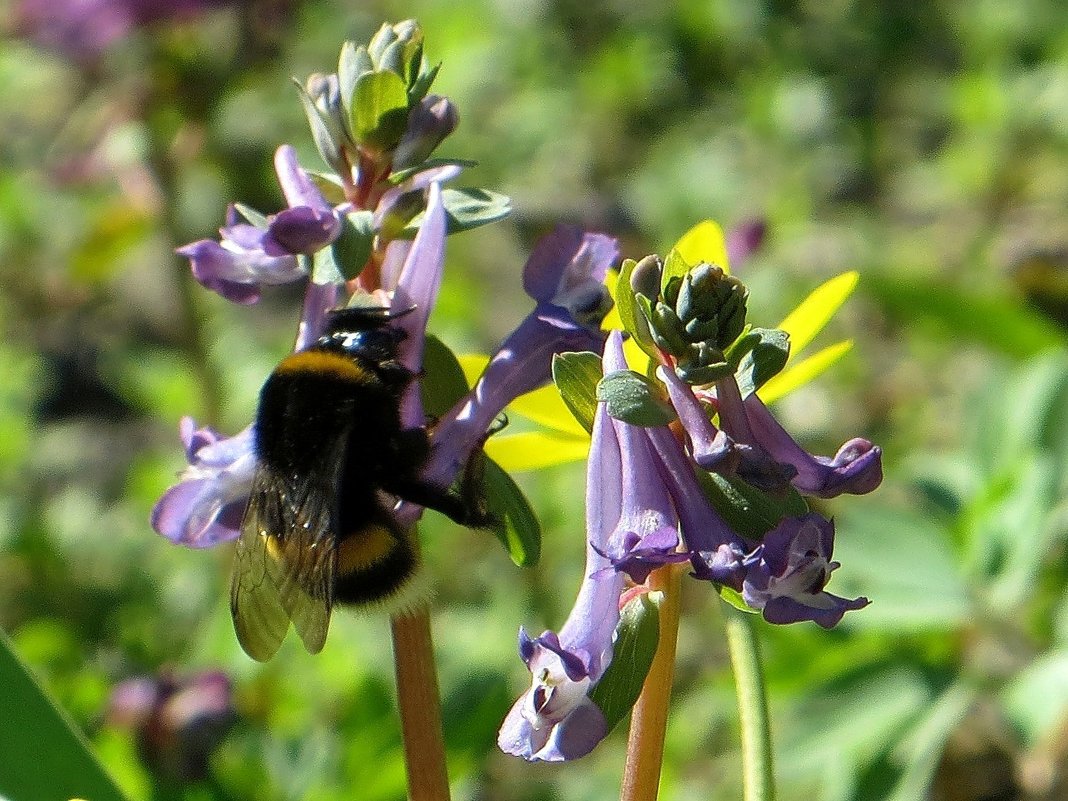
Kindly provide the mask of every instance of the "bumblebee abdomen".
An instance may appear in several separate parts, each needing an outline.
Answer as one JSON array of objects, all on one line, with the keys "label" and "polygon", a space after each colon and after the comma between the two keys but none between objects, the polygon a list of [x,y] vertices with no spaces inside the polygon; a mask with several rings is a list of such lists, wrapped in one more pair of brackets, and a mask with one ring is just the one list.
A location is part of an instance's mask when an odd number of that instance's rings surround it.
[{"label": "bumblebee abdomen", "polygon": [[334,593],[335,601],[350,604],[387,603],[403,590],[416,573],[418,562],[413,546],[406,536],[388,525],[373,521],[338,540]]}]

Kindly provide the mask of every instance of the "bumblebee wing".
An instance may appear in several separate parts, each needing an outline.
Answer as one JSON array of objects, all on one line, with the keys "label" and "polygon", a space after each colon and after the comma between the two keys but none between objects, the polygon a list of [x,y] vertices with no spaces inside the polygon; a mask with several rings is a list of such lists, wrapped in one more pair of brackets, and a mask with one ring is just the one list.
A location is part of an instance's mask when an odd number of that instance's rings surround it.
[{"label": "bumblebee wing", "polygon": [[[307,650],[315,654],[322,649],[326,638],[333,598],[333,579],[336,555],[333,519],[336,493],[334,475],[289,478],[261,465],[255,476],[235,555],[235,568],[231,591],[231,610],[238,639],[244,650],[254,659],[265,662],[278,650],[292,621]],[[327,459],[322,464],[333,465],[339,461]]]}]

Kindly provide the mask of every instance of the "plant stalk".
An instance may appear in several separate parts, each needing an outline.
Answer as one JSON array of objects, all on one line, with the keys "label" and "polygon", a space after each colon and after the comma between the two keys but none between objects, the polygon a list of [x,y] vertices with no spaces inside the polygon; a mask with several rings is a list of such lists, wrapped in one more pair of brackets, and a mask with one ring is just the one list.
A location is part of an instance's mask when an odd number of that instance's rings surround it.
[{"label": "plant stalk", "polygon": [[660,606],[658,646],[640,695],[632,711],[627,755],[621,790],[621,801],[654,801],[657,797],[662,764],[668,712],[674,669],[680,613],[681,580],[683,573],[679,566],[668,564],[654,571],[649,578],[650,590],[662,592],[664,596]]},{"label": "plant stalk", "polygon": [[729,652],[735,680],[740,722],[743,771],[744,801],[774,801],[775,796],[772,749],[767,699],[758,638],[753,615],[741,611],[727,604],[722,604]]},{"label": "plant stalk", "polygon": [[450,795],[444,744],[440,698],[434,658],[428,605],[424,604],[393,617],[391,621],[397,686],[408,781],[409,798],[413,801],[449,801]]}]

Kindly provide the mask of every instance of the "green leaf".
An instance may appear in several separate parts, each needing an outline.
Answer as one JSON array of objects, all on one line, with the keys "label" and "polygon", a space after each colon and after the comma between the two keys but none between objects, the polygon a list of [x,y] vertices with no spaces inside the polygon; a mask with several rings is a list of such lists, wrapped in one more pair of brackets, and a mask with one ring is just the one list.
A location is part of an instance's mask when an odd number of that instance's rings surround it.
[{"label": "green leaf", "polygon": [[338,237],[331,246],[335,263],[339,270],[346,280],[351,280],[360,274],[371,255],[375,234],[373,226],[373,212],[369,210],[360,210],[348,213],[343,219],[341,231]]},{"label": "green leaf", "polygon": [[340,54],[337,73],[339,86],[339,93],[343,107],[351,120],[352,110],[352,105],[358,81],[361,75],[373,71],[374,66],[365,46],[357,44],[353,41],[347,41],[343,44]]},{"label": "green leaf", "polygon": [[423,373],[420,382],[424,412],[433,417],[441,417],[467,393],[469,387],[461,365],[454,354],[442,341],[432,334],[427,334],[425,341],[422,369]]},{"label": "green leaf", "polygon": [[578,421],[588,433],[592,433],[594,419],[597,407],[597,386],[602,376],[601,358],[597,354],[589,352],[559,354],[554,356],[552,366],[553,379],[565,404]]},{"label": "green leaf", "polygon": [[714,586],[723,601],[740,611],[751,614],[759,614],[760,610],[755,609],[746,603],[741,593],[731,588],[724,585],[715,584]]},{"label": "green leaf", "polygon": [[432,158],[407,168],[390,173],[386,180],[390,185],[397,186],[418,173],[445,166],[460,166],[466,168],[475,167],[479,163],[473,160],[460,159]]},{"label": "green leaf", "polygon": [[784,517],[804,515],[808,510],[807,504],[799,493],[791,487],[779,498],[763,492],[740,480],[698,470],[696,474],[703,490],[715,509],[732,529],[748,539],[759,540],[769,531],[777,526]]},{"label": "green leaf", "polygon": [[[510,198],[502,194],[483,189],[442,189],[442,201],[445,207],[447,223],[447,234],[453,234],[475,228],[502,219],[511,213]],[[425,216],[425,209],[413,217],[401,231],[396,234],[398,238],[413,238],[418,231]]]},{"label": "green leaf", "polygon": [[365,73],[357,80],[351,113],[351,126],[354,138],[360,143],[386,151],[395,147],[406,127],[408,115],[408,99],[406,85],[402,78],[394,73],[385,71]]},{"label": "green leaf", "polygon": [[747,397],[784,368],[789,357],[790,347],[789,334],[779,329],[753,328],[737,340],[727,354],[728,360],[737,366],[736,377],[743,398]]},{"label": "green leaf", "polygon": [[627,603],[621,611],[620,621],[617,627],[611,663],[589,695],[590,699],[600,708],[606,720],[608,733],[627,715],[637,700],[654,657],[659,639],[659,610],[663,596],[661,592],[643,594]]},{"label": "green leaf", "polygon": [[124,801],[124,797],[93,754],[87,741],[74,725],[44,692],[17,656],[7,635],[0,630],[0,768],[0,796],[23,801],[52,801],[77,797],[99,801]]},{"label": "green leaf", "polygon": [[247,205],[242,203],[234,203],[234,209],[250,224],[258,228],[265,229],[269,226],[269,220],[267,216]]},{"label": "green leaf", "polygon": [[671,280],[676,278],[680,279],[686,275],[694,265],[689,264],[678,249],[673,248],[664,259],[663,271],[661,281],[661,289],[662,295],[666,290]]},{"label": "green leaf", "polygon": [[339,177],[332,173],[326,173],[310,170],[305,170],[305,172],[323,195],[325,200],[333,206],[337,206],[347,201],[344,187]]},{"label": "green leaf", "polygon": [[508,551],[510,557],[517,566],[526,567],[536,564],[540,557],[541,538],[542,534],[540,524],[527,498],[508,473],[491,459],[485,456],[484,487],[488,511],[498,523],[491,529]]},{"label": "green leaf", "polygon": [[345,168],[345,161],[342,157],[342,144],[348,135],[339,129],[339,121],[333,119],[321,112],[304,86],[295,80],[300,100],[317,149],[326,164],[340,172]]},{"label": "green leaf", "polygon": [[650,379],[631,370],[619,370],[604,376],[596,386],[596,397],[598,401],[606,403],[607,412],[614,418],[633,425],[647,427],[666,426],[676,418],[675,410],[663,395],[659,385]]},{"label": "green leaf", "polygon": [[[313,283],[320,285],[339,284],[344,283],[345,279],[340,266],[337,261],[332,246],[317,251],[311,259],[312,263],[311,270],[311,279]],[[301,259],[307,259],[306,255],[297,257]]]},{"label": "green leaf", "polygon": [[419,56],[418,72],[413,71],[413,75],[408,92],[410,100],[414,104],[423,99],[429,90],[439,71],[441,64],[439,63],[432,66],[421,52]]},{"label": "green leaf", "polygon": [[890,631],[946,631],[976,619],[975,590],[965,582],[954,548],[954,535],[927,516],[909,509],[893,507],[867,500],[863,504],[842,506],[836,510],[835,559],[847,567],[835,572],[830,590],[839,595],[863,594],[874,600],[862,613],[847,618],[848,627]]}]

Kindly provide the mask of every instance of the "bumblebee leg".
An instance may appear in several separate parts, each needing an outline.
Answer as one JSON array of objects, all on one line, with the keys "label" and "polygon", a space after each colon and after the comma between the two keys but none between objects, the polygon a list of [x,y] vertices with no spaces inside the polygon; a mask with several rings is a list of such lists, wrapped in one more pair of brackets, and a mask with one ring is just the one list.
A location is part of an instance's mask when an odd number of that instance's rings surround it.
[{"label": "bumblebee leg", "polygon": [[429,437],[425,429],[416,427],[399,431],[392,439],[388,449],[382,456],[382,483],[384,488],[389,489],[388,484],[401,482],[418,476],[429,457],[430,451]]}]

